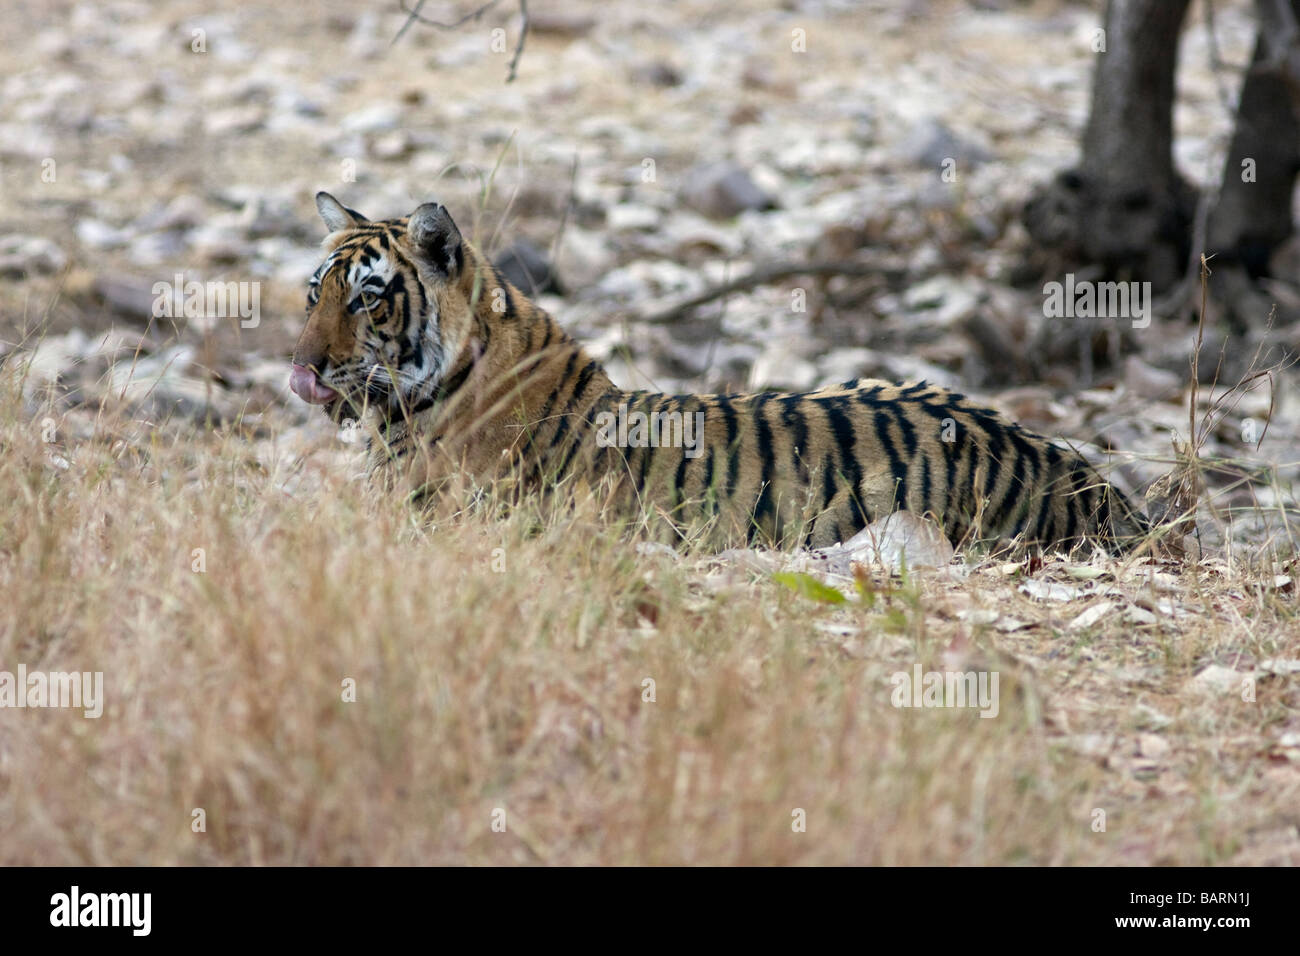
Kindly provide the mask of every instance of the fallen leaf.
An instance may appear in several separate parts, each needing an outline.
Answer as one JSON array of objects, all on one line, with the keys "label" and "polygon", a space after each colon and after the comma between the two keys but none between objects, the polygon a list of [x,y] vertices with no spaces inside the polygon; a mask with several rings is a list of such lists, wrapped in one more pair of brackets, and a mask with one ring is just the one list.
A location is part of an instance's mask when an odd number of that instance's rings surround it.
[{"label": "fallen leaf", "polygon": [[1085,630],[1092,627],[1108,615],[1116,606],[1113,602],[1102,601],[1085,610],[1071,621],[1067,626],[1067,630],[1076,632]]},{"label": "fallen leaf", "polygon": [[1064,602],[1080,597],[1082,592],[1079,588],[1067,585],[1035,579],[1029,579],[1020,584],[1019,591],[1028,595],[1036,600]]}]

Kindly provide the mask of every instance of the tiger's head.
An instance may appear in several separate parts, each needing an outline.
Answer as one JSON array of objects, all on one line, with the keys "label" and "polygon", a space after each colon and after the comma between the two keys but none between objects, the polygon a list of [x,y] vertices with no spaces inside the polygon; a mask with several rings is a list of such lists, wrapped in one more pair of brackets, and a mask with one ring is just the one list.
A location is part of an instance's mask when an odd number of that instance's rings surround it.
[{"label": "tiger's head", "polygon": [[425,202],[406,218],[372,222],[325,192],[316,195],[317,208],[330,232],[323,243],[327,256],[308,282],[306,324],[294,348],[290,388],[306,402],[323,406],[336,421],[372,408],[386,415],[425,408],[435,400],[439,386],[455,364],[470,334],[473,282],[466,269],[467,258],[478,261],[443,205]]}]

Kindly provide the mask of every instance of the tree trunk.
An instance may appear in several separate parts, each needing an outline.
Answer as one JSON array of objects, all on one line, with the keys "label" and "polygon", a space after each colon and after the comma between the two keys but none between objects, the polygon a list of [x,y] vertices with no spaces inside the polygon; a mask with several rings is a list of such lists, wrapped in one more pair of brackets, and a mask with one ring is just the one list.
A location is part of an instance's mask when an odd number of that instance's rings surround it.
[{"label": "tree trunk", "polygon": [[1293,234],[1292,196],[1300,162],[1300,112],[1294,61],[1287,63],[1295,39],[1295,22],[1300,16],[1300,0],[1290,0],[1289,17],[1285,1],[1259,0],[1260,26],[1251,66],[1243,82],[1232,139],[1225,162],[1219,196],[1207,223],[1207,252],[1215,256],[1211,265],[1216,299],[1224,300],[1240,325],[1259,325],[1266,321],[1270,305],[1257,294],[1244,297],[1253,280],[1268,276],[1271,253]]},{"label": "tree trunk", "polygon": [[1109,0],[1105,13],[1105,49],[1097,55],[1089,118],[1083,138],[1081,166],[1063,173],[1026,206],[1026,224],[1033,238],[1062,250],[1070,258],[1100,265],[1107,278],[1152,282],[1155,292],[1166,290],[1181,277],[1187,264],[1196,193],[1174,169],[1172,150],[1172,120],[1179,33],[1190,0]]},{"label": "tree trunk", "polygon": [[1179,280],[1185,268],[1194,202],[1191,191],[1174,169],[1172,150],[1172,120],[1179,33],[1189,0],[1109,0],[1105,22],[1107,50],[1099,56],[1080,171],[1086,197],[1080,208],[1080,231],[1084,256],[1114,272],[1132,272],[1132,279],[1152,282],[1159,291]]}]

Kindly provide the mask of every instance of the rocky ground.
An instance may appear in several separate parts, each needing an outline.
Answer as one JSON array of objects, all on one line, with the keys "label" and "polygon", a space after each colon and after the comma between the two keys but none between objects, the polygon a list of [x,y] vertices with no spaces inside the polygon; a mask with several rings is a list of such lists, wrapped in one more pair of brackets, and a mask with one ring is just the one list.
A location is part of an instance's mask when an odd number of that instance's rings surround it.
[{"label": "rocky ground", "polygon": [[[649,10],[635,4],[548,3],[533,13],[516,80],[507,82],[520,24],[507,4],[451,31],[416,24],[395,40],[406,19],[393,3],[320,3],[306,19],[298,9],[232,3],[21,4],[5,26],[0,159],[6,201],[0,212],[0,349],[36,351],[27,391],[36,415],[50,384],[70,434],[88,434],[86,422],[106,393],[136,404],[152,423],[169,417],[325,432],[287,391],[285,367],[322,230],[310,197],[325,188],[372,217],[402,215],[429,197],[447,203],[466,231],[497,255],[521,248],[553,262],[560,285],[540,297],[629,386],[681,390],[807,387],[854,377],[925,378],[986,396],[1026,425],[1117,453],[1119,483],[1139,489],[1166,469],[1172,434],[1186,435],[1192,300],[1081,368],[1078,320],[1045,317],[1042,277],[1025,270],[1031,251],[1018,213],[1032,186],[1071,162],[1086,111],[1095,5],[1051,2],[685,3]],[[1203,455],[1248,460],[1213,480],[1221,507],[1271,507],[1288,496],[1300,445],[1294,376],[1282,373],[1207,422]],[[1184,38],[1176,121],[1178,162],[1194,180],[1217,180],[1237,74],[1213,70],[1204,19],[1197,17]],[[255,283],[259,314],[154,319],[155,283]],[[673,306],[752,270],[807,262],[851,264],[853,275],[786,276],[676,313]],[[1217,11],[1216,44],[1225,62],[1243,63],[1253,32],[1247,3]],[[1222,348],[1228,386],[1246,373],[1257,342],[1224,339],[1211,319],[1202,367],[1213,371]],[[1295,327],[1273,330],[1263,365],[1300,339]],[[461,8],[447,3],[425,7],[425,16],[449,20]],[[1298,292],[1280,284],[1271,291],[1289,309]],[[1261,490],[1236,480],[1244,466]]]}]

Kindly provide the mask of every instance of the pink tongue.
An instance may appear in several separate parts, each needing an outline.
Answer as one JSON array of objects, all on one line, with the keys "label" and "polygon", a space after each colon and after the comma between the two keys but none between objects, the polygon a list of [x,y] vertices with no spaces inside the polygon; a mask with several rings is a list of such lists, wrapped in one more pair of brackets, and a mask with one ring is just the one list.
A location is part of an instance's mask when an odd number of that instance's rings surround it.
[{"label": "pink tongue", "polygon": [[305,401],[311,404],[325,404],[337,397],[337,392],[320,382],[313,370],[301,365],[293,364],[290,381],[290,387],[292,391]]}]

